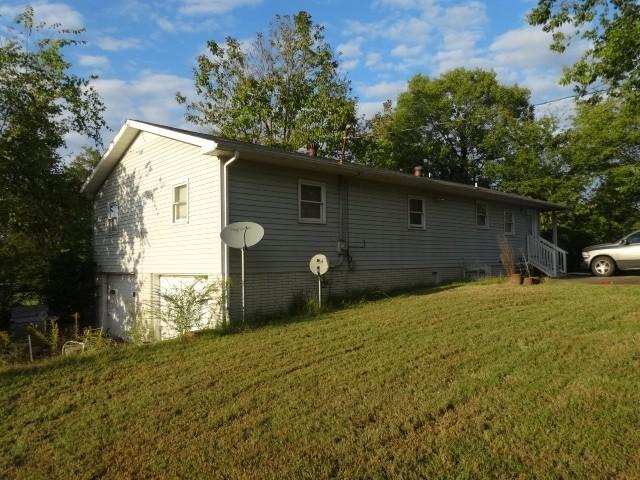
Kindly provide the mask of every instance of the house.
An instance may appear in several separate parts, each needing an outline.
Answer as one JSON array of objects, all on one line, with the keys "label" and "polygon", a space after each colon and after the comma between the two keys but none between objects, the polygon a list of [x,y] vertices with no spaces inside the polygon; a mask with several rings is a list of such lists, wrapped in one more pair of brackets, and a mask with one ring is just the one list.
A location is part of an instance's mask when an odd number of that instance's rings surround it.
[{"label": "house", "polygon": [[[94,256],[97,267],[100,324],[121,336],[142,305],[153,302],[157,292],[203,277],[213,280],[229,278],[231,282],[228,311],[232,319],[240,316],[240,251],[226,248],[219,232],[230,222],[253,221],[265,227],[264,239],[246,253],[246,302],[248,315],[271,314],[286,310],[295,295],[316,293],[317,280],[309,270],[309,260],[314,254],[324,253],[332,266],[323,279],[325,296],[356,290],[386,289],[501,273],[498,240],[507,237],[516,255],[527,255],[532,264],[553,276],[565,271],[564,251],[539,236],[539,213],[564,208],[558,205],[513,194],[306,155],[130,119],[122,127],[82,189],[95,200]],[[172,335],[163,325],[152,325],[158,338]]]}]

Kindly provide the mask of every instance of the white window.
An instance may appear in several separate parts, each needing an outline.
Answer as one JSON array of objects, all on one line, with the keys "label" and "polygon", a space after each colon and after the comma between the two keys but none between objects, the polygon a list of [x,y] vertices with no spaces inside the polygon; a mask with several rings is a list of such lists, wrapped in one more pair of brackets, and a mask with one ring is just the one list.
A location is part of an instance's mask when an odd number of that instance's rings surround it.
[{"label": "white window", "polygon": [[412,229],[425,229],[425,203],[424,198],[412,196],[408,196],[408,227]]},{"label": "white window", "polygon": [[298,188],[299,206],[299,221],[305,223],[326,223],[326,200],[325,183],[303,180],[299,180]]},{"label": "white window", "polygon": [[173,196],[172,215],[173,223],[186,223],[188,220],[188,183],[186,182],[173,186]]},{"label": "white window", "polygon": [[483,228],[488,228],[489,225],[488,220],[488,203],[479,201],[476,204],[476,226]]},{"label": "white window", "polygon": [[515,228],[514,215],[512,210],[505,210],[504,213],[504,233],[507,235],[511,235],[515,234]]},{"label": "white window", "polygon": [[111,202],[109,206],[107,218],[107,232],[118,232],[118,222],[119,210],[117,202]]}]

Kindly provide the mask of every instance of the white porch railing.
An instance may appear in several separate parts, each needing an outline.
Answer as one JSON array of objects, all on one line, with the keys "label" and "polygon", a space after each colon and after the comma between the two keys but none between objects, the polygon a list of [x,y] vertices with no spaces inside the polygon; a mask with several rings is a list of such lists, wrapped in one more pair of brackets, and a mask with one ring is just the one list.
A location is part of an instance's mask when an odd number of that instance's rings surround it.
[{"label": "white porch railing", "polygon": [[557,277],[566,275],[567,271],[566,266],[566,256],[567,252],[550,242],[538,236],[527,235],[527,247],[528,259],[531,265],[551,277]]}]

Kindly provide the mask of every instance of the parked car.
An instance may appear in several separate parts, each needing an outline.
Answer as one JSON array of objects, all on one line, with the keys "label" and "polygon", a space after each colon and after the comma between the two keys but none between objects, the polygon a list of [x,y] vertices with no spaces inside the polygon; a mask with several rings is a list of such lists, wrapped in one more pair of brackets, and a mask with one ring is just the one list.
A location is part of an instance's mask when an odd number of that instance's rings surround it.
[{"label": "parked car", "polygon": [[640,231],[636,231],[615,242],[590,246],[583,249],[582,254],[584,265],[591,270],[594,275],[599,276],[610,276],[614,274],[616,270],[640,270]]}]

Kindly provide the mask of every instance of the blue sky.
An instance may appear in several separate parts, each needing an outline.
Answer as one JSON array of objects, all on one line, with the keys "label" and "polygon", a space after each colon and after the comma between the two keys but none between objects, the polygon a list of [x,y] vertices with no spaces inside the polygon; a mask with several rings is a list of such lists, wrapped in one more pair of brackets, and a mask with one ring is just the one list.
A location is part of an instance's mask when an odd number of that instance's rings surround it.
[{"label": "blue sky", "polygon": [[[259,31],[265,30],[275,14],[294,13],[302,9],[309,11],[315,21],[324,24],[328,41],[340,54],[343,69],[352,81],[353,92],[359,99],[361,113],[368,116],[378,110],[385,99],[395,99],[410,77],[417,73],[436,75],[457,66],[492,68],[504,83],[517,83],[530,89],[534,103],[570,94],[570,88],[557,85],[562,66],[574,62],[585,47],[581,44],[574,45],[562,56],[548,50],[549,36],[540,30],[526,25],[525,15],[536,2],[529,0],[382,0],[372,1],[319,0],[302,2],[279,0],[187,0],[141,1],[137,0],[85,1],[32,2],[38,19],[61,23],[71,28],[84,27],[87,44],[68,53],[75,72],[85,75],[96,74],[100,77],[94,83],[107,105],[106,119],[111,129],[117,130],[126,118],[134,118],[185,127],[184,110],[173,100],[177,90],[187,94],[192,91],[191,71],[197,55],[202,52],[208,39],[221,41],[230,34],[240,40],[249,40]],[[0,4],[0,27],[7,24],[23,7],[25,2],[10,2]],[[571,110],[571,101],[553,103],[538,110],[565,114]],[[72,150],[84,141],[78,138],[70,138]],[[107,144],[115,132],[105,132]]]}]

